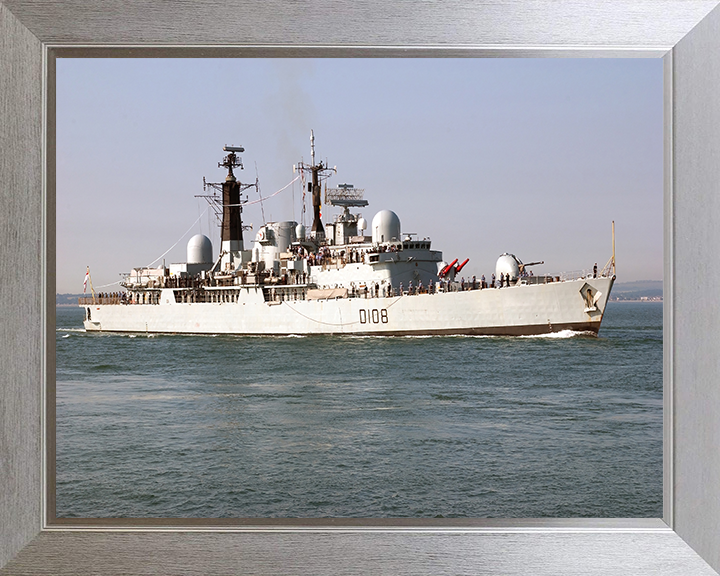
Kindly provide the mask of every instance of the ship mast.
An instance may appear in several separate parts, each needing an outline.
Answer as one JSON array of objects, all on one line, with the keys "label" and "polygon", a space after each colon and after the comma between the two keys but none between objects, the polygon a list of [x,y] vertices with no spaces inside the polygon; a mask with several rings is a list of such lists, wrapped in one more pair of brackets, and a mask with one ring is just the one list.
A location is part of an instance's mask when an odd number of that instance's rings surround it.
[{"label": "ship mast", "polygon": [[323,239],[325,235],[323,225],[321,219],[321,180],[326,179],[332,174],[336,172],[336,168],[329,168],[321,162],[317,164],[315,162],[315,154],[314,133],[311,129],[310,141],[311,145],[311,165],[300,162],[297,167],[299,170],[311,173],[311,182],[308,183],[308,192],[312,192],[313,212],[313,221],[311,229],[311,236],[319,241]]},{"label": "ship mast", "polygon": [[240,186],[233,173],[233,167],[243,168],[241,159],[237,156],[235,152],[244,152],[244,147],[231,147],[225,146],[223,150],[229,152],[222,163],[218,163],[218,167],[224,167],[228,169],[228,174],[223,185],[223,213],[221,233],[221,250],[230,254],[243,251],[243,244],[241,214],[240,193]]},{"label": "ship mast", "polygon": [[222,192],[222,199],[217,194],[209,195],[199,195],[208,201],[215,211],[216,216],[221,218],[221,270],[234,269],[236,260],[242,262],[241,253],[244,249],[243,236],[241,192],[257,184],[243,184],[238,181],[233,172],[233,167],[243,169],[242,159],[237,154],[244,152],[243,146],[224,146],[223,150],[228,153],[218,165],[219,168],[227,168],[228,173],[223,183],[211,183],[203,180],[204,191],[209,187]]}]

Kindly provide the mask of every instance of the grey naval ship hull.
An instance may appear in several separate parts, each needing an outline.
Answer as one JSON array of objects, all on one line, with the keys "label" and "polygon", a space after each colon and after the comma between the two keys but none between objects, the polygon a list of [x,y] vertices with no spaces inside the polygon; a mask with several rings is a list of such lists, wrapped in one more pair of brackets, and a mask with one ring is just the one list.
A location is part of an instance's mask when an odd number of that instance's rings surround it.
[{"label": "grey naval ship hull", "polygon": [[267,300],[260,286],[241,286],[224,296],[225,302],[176,303],[175,290],[164,289],[157,304],[87,304],[84,326],[89,331],[144,333],[262,335],[267,336],[327,334],[404,336],[409,335],[487,335],[504,336],[537,335],[569,330],[597,334],[614,280],[613,276],[604,278],[588,278],[540,284],[469,290],[384,297],[333,298],[306,300]]}]

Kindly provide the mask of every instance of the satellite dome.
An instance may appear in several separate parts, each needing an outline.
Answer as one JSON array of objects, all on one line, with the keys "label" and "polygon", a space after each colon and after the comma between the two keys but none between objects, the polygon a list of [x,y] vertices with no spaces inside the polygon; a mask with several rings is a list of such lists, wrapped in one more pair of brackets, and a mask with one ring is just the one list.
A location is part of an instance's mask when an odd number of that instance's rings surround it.
[{"label": "satellite dome", "polygon": [[201,234],[197,234],[188,241],[187,248],[187,264],[201,264],[210,263],[213,261],[212,250],[212,244],[209,238]]},{"label": "satellite dome", "polygon": [[389,210],[382,210],[375,215],[372,221],[372,239],[373,243],[379,243],[393,241],[399,241],[401,238],[401,227],[399,217],[393,212]]},{"label": "satellite dome", "polygon": [[509,273],[511,281],[515,281],[519,278],[520,268],[520,261],[512,254],[505,253],[499,257],[496,264],[496,276],[499,278]]},{"label": "satellite dome", "polygon": [[366,220],[362,217],[360,217],[357,222],[357,228],[359,231],[363,231],[367,229],[367,224]]},{"label": "satellite dome", "polygon": [[305,240],[305,226],[301,224],[298,224],[295,229],[296,238],[299,240]]}]

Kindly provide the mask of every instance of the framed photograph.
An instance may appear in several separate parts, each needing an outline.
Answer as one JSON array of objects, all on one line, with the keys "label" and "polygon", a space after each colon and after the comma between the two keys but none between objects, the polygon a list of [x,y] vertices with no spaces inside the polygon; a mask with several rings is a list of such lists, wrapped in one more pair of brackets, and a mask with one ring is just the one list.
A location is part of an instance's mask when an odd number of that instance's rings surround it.
[{"label": "framed photograph", "polygon": [[[417,518],[662,517],[663,61],[656,59],[495,58],[95,59],[59,57],[56,61],[56,294],[56,455],[55,516],[62,525],[86,524],[85,518]],[[622,231],[620,277],[615,280],[614,223]],[[308,192],[316,173],[324,189],[316,196]],[[230,231],[235,207],[236,241],[219,238]]]},{"label": "framed photograph", "polygon": [[[525,573],[530,565],[537,573],[713,573],[720,565],[717,537],[720,514],[716,486],[707,481],[720,473],[720,460],[712,443],[717,434],[716,351],[711,294],[716,270],[704,268],[719,238],[713,222],[715,190],[720,177],[712,152],[720,139],[717,129],[718,104],[713,97],[720,81],[716,51],[720,17],[715,2],[667,3],[657,7],[609,4],[602,15],[581,4],[559,7],[548,2],[542,15],[517,4],[466,6],[464,16],[430,6],[413,15],[413,26],[351,27],[364,17],[377,22],[383,7],[360,13],[352,6],[326,18],[327,42],[317,46],[312,31],[317,23],[306,14],[271,14],[270,8],[245,5],[236,8],[254,16],[243,23],[248,41],[236,42],[236,28],[217,19],[213,8],[189,9],[178,28],[159,25],[170,15],[159,5],[120,14],[63,6],[38,12],[31,2],[0,3],[0,31],[8,49],[0,64],[4,116],[0,136],[7,154],[0,176],[8,184],[2,216],[3,244],[3,321],[2,450],[2,515],[0,565],[10,572],[92,571],[245,573],[274,572],[317,573],[358,572],[396,573],[482,571],[486,573]],[[54,371],[55,216],[55,70],[57,56],[104,56],[364,57],[369,56],[619,56],[663,58],[665,71],[664,378],[664,514],[662,519],[580,520],[360,521],[261,522],[250,524],[151,521],[63,526],[47,514],[55,505],[47,488],[55,473],[44,465],[54,457],[52,444],[54,390],[45,387]],[[566,22],[550,37],[531,24],[538,16],[548,22]],[[279,22],[312,24],[307,32],[280,33]],[[202,49],[179,46],[202,43]]]}]

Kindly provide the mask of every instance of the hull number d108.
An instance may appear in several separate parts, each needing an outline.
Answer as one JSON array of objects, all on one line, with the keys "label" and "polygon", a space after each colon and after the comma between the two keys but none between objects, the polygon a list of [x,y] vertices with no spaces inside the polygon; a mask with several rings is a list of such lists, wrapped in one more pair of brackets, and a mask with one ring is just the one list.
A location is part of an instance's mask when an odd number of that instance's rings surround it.
[{"label": "hull number d108", "polygon": [[359,319],[361,324],[371,323],[375,324],[382,323],[388,323],[388,318],[387,309],[380,309],[382,310],[374,309],[359,309]]}]

